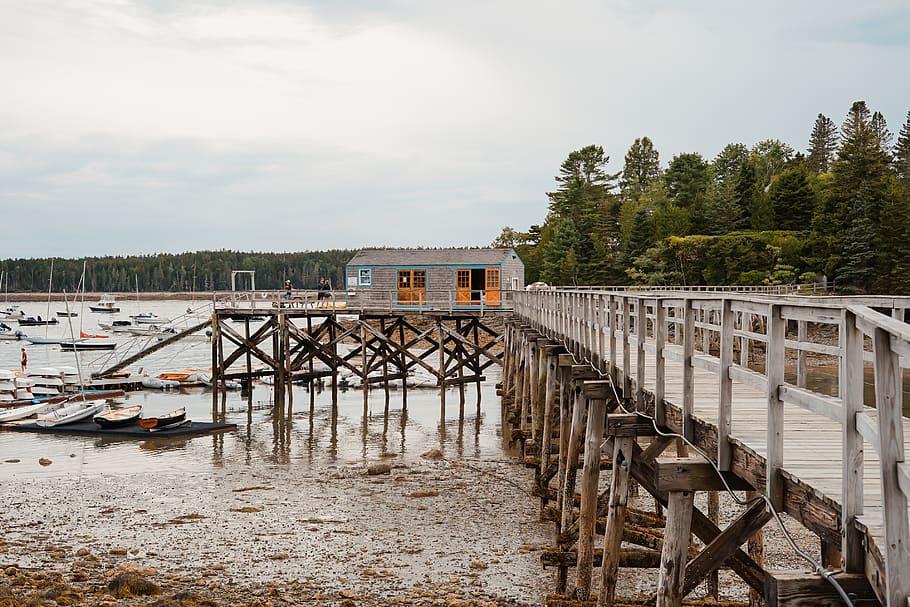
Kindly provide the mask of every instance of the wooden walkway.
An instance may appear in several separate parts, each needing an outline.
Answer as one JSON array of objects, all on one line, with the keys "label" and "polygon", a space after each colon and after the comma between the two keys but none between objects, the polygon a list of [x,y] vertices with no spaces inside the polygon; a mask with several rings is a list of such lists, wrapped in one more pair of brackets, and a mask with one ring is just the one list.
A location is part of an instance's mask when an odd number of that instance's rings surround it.
[{"label": "wooden walkway", "polygon": [[[774,297],[739,294],[624,293],[613,290],[558,290],[516,295],[517,325],[594,368],[598,377],[608,376],[634,409],[658,418],[664,430],[684,433],[692,443],[709,454],[713,462],[767,495],[771,501],[821,538],[825,565],[865,576],[881,605],[910,605],[910,539],[908,535],[908,501],[910,474],[903,455],[910,447],[910,421],[901,415],[903,370],[910,360],[910,327],[903,321],[910,299]],[[808,386],[807,357],[816,357],[834,370],[836,396],[812,391]],[[874,373],[877,409],[863,405],[864,375]],[[508,343],[514,362],[522,348]]]}]

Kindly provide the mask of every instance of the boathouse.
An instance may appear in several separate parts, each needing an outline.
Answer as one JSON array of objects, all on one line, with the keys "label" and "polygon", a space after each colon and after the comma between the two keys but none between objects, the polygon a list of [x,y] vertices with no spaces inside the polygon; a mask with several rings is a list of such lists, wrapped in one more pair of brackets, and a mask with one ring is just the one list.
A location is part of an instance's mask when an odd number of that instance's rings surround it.
[{"label": "boathouse", "polygon": [[524,264],[513,248],[456,249],[375,249],[359,251],[346,266],[346,286],[348,299],[356,298],[360,303],[394,308],[474,309],[503,306],[503,291],[516,291],[524,288]]}]

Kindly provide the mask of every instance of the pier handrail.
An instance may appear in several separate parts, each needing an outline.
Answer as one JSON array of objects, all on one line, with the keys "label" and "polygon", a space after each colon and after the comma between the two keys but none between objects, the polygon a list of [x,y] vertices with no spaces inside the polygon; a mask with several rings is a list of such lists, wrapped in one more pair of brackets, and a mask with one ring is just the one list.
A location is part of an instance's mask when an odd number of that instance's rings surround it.
[{"label": "pier handrail", "polygon": [[[889,605],[906,605],[910,590],[910,532],[908,528],[908,499],[910,495],[910,464],[905,460],[902,406],[903,370],[910,367],[910,326],[904,322],[910,298],[897,296],[811,297],[763,292],[735,292],[726,289],[678,290],[662,288],[642,292],[634,289],[560,287],[513,293],[515,313],[538,332],[561,342],[575,357],[589,362],[643,409],[646,401],[645,381],[646,355],[654,357],[654,412],[659,424],[666,420],[665,361],[678,360],[683,364],[682,433],[691,440],[695,393],[694,368],[704,369],[718,376],[717,419],[717,451],[711,455],[721,470],[730,471],[732,422],[736,412],[732,396],[734,383],[748,384],[767,394],[767,444],[764,492],[777,509],[784,510],[783,496],[784,448],[784,404],[793,405],[837,422],[841,427],[842,469],[840,502],[843,564],[849,572],[864,572],[868,557],[856,520],[864,514],[863,453],[865,444],[874,449],[880,458],[882,520],[885,532],[883,601]],[[806,359],[810,354],[837,358],[837,396],[809,388]],[[865,406],[863,399],[863,373],[867,363],[871,366],[875,385],[875,408]],[[787,381],[784,369],[788,350],[796,357],[796,384]],[[749,351],[764,349],[765,365],[750,365]],[[826,332],[829,343],[812,337]],[[631,368],[632,350],[636,351],[636,369]]]}]

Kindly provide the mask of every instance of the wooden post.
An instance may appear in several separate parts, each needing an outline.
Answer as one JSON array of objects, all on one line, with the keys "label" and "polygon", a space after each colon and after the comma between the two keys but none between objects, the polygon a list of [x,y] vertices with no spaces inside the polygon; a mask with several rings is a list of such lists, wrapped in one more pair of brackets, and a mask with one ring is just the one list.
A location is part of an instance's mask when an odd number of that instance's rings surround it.
[{"label": "wooden post", "polygon": [[622,300],[623,328],[622,336],[623,342],[623,397],[627,398],[631,398],[632,394],[631,387],[631,351],[630,347],[631,321],[630,300],[629,296],[624,296]]},{"label": "wooden post", "polygon": [[887,605],[891,606],[904,605],[910,596],[910,531],[908,527],[908,501],[899,484],[897,466],[905,461],[902,410],[902,372],[898,353],[892,349],[890,333],[881,328],[875,328],[873,336],[875,394],[880,447],[880,462],[881,494],[885,541],[883,546],[886,589],[885,594]]},{"label": "wooden post", "polygon": [[[561,512],[563,508],[563,495],[561,484],[565,478],[566,463],[572,424],[572,400],[574,396],[571,384],[571,367],[573,363],[572,355],[567,354],[558,355],[558,368],[560,391],[559,395],[560,409],[559,454],[557,473],[557,509]],[[563,517],[559,516],[557,520],[557,534],[561,534],[564,530],[562,526]]]},{"label": "wooden post", "polygon": [[640,411],[644,410],[645,384],[645,364],[646,360],[645,351],[645,344],[647,337],[647,322],[646,315],[647,305],[644,299],[640,298],[636,300],[636,310],[637,314],[636,323],[636,382],[635,399],[636,409]]},{"label": "wooden post", "polygon": [[574,402],[569,443],[567,453],[565,476],[562,486],[563,493],[561,518],[562,522],[561,528],[565,530],[571,525],[573,517],[574,497],[576,479],[576,468],[584,430],[584,419],[587,409],[587,403],[581,395],[581,380],[585,377],[590,377],[590,369],[585,365],[576,365],[571,368],[572,375],[575,380],[574,395]]},{"label": "wooden post", "polygon": [[694,354],[695,334],[694,312],[691,299],[685,298],[683,302],[683,417],[683,430],[682,435],[689,440],[693,439],[691,428],[692,421],[691,417],[694,411],[694,368],[692,364]]},{"label": "wooden post", "polygon": [[442,326],[442,319],[436,318],[439,354],[439,376],[440,396],[441,418],[444,422],[445,417],[446,397],[446,388],[445,381],[446,375],[445,342],[445,335]]},{"label": "wooden post", "polygon": [[807,360],[807,351],[802,349],[802,344],[808,341],[808,323],[804,320],[798,320],[798,336],[799,348],[797,352],[797,386],[803,388],[807,386],[808,373]]},{"label": "wooden post", "polygon": [[541,521],[548,501],[549,478],[546,474],[551,462],[551,445],[553,430],[553,411],[556,403],[557,393],[557,372],[558,354],[548,354],[546,372],[546,393],[544,403],[544,414],[540,457],[541,491],[541,504],[540,509]]},{"label": "wooden post", "polygon": [[655,343],[655,419],[658,426],[666,427],[666,406],[665,402],[666,388],[666,362],[664,356],[664,350],[667,340],[666,311],[661,299],[656,299],[655,304],[655,323],[654,327]]},{"label": "wooden post", "polygon": [[[719,521],[720,510],[719,503],[719,493],[716,491],[709,491],[707,495],[707,514],[709,519],[714,525],[719,526]],[[717,569],[713,569],[708,575],[707,582],[707,593],[716,600],[719,598],[719,578]]]},{"label": "wooden post", "polygon": [[584,382],[583,397],[587,402],[589,411],[585,437],[584,460],[582,473],[577,562],[576,569],[576,595],[580,600],[588,599],[590,595],[593,572],[595,525],[597,507],[598,481],[606,411],[606,382]]},{"label": "wooden post", "polygon": [[634,437],[630,436],[616,436],[614,440],[613,459],[613,466],[606,526],[604,535],[600,590],[598,597],[598,607],[612,607],[614,603],[619,563],[627,502]]},{"label": "wooden post", "polygon": [[[759,566],[763,565],[764,545],[763,530],[759,529],[752,535],[748,538],[748,554]],[[761,593],[750,587],[749,598],[749,607],[762,607],[764,604],[764,598]],[[746,491],[746,499],[749,501],[756,499],[760,494],[756,491]]]},{"label": "wooden post", "polygon": [[856,316],[851,312],[843,310],[840,328],[840,342],[841,352],[839,382],[839,393],[842,403],[842,500],[842,527],[843,531],[842,550],[845,571],[849,573],[860,573],[864,571],[865,560],[862,534],[855,527],[856,518],[863,514],[863,460],[863,439],[856,427],[856,414],[864,409],[864,386],[863,334],[856,328]]},{"label": "wooden post", "polygon": [[783,486],[780,472],[783,465],[784,404],[779,397],[779,388],[784,381],[785,338],[786,322],[781,316],[780,305],[770,304],[768,310],[766,357],[766,368],[768,403],[766,471],[766,495],[776,510],[783,511]]},{"label": "wooden post", "polygon": [[678,607],[682,604],[685,570],[693,510],[694,492],[688,491],[671,491],[669,495],[665,533],[659,573],[656,607]]},{"label": "wooden post", "polygon": [[608,305],[609,355],[609,372],[615,385],[617,385],[617,368],[616,335],[617,303],[614,295],[609,296]]},{"label": "wooden post", "polygon": [[[408,365],[407,360],[402,349],[400,356],[399,363],[403,375],[402,380],[402,407],[403,411],[407,411],[408,374]],[[399,342],[403,349],[405,343],[404,328],[404,324],[399,316],[398,323],[398,332]]]},{"label": "wooden post", "polygon": [[734,317],[730,300],[725,298],[721,305],[720,323],[719,382],[718,416],[717,463],[720,471],[729,471],[732,463],[731,448],[729,437],[732,431],[732,380],[729,373],[733,363],[733,351],[734,347],[733,334]]}]

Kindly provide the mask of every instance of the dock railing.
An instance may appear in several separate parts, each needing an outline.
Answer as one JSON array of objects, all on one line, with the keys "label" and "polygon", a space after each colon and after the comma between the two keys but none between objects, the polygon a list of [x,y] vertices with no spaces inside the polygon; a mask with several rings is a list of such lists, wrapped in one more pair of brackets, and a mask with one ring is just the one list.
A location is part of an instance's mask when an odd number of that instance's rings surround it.
[{"label": "dock railing", "polygon": [[[863,478],[864,448],[874,449],[880,459],[880,499],[884,537],[878,546],[884,559],[880,598],[888,605],[907,605],[910,592],[910,533],[908,529],[908,499],[910,495],[910,464],[905,460],[904,423],[902,410],[903,372],[910,364],[910,326],[904,322],[910,297],[810,297],[765,293],[738,293],[731,290],[675,291],[663,288],[642,292],[625,288],[552,288],[513,293],[515,313],[540,333],[561,342],[577,359],[589,362],[643,410],[646,398],[645,381],[647,357],[653,362],[654,416],[659,425],[666,420],[666,362],[673,359],[682,363],[682,433],[691,440],[695,394],[694,369],[704,369],[719,376],[716,415],[717,451],[710,455],[721,471],[731,470],[731,428],[737,412],[733,396],[733,383],[746,384],[767,395],[765,494],[777,510],[784,511],[782,472],[786,469],[784,404],[799,407],[840,424],[842,465],[840,497],[843,565],[846,571],[871,573],[875,568],[859,522],[866,505]],[[827,394],[808,387],[808,356],[829,357],[837,361],[837,394]],[[874,408],[864,404],[864,370],[871,367],[875,390]],[[785,379],[786,360],[796,361],[795,384]],[[764,364],[751,358],[750,354],[764,354]]]}]

